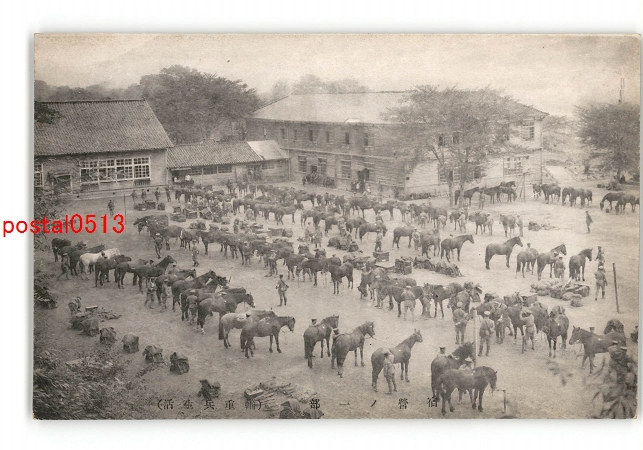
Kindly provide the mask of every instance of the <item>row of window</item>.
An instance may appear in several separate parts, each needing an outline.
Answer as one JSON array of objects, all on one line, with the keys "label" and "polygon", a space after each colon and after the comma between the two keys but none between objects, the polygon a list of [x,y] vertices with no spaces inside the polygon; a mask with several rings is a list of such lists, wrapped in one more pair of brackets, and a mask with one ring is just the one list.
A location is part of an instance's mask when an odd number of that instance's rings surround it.
[{"label": "row of window", "polygon": [[193,176],[198,175],[210,175],[219,173],[220,174],[225,174],[232,173],[232,165],[220,165],[216,166],[208,166],[204,167],[192,168],[188,173]]},{"label": "row of window", "polygon": [[[455,183],[460,183],[461,175],[460,171],[452,168],[441,167],[438,171],[438,183],[447,183],[451,181]],[[473,180],[478,180],[484,177],[484,173],[483,169],[479,166],[474,166],[472,176]]]},{"label": "row of window", "polygon": [[[299,132],[301,131],[295,127],[290,134],[289,129],[283,127],[280,130],[280,139],[283,141],[288,141],[291,136],[293,141],[307,140],[310,142],[320,142],[319,134],[315,129],[311,128],[307,130],[306,137],[303,139]],[[329,144],[334,142],[334,137],[332,131],[328,129],[324,131],[323,136],[325,143]],[[352,141],[351,138],[351,133],[348,131],[343,131],[343,145],[350,145]],[[372,141],[371,141],[368,133],[363,133],[362,138],[364,147],[372,146]],[[263,131],[264,139],[269,139],[269,130],[264,126]]]},{"label": "row of window", "polygon": [[95,183],[146,179],[150,179],[150,161],[149,157],[137,157],[135,158],[112,159],[96,160],[86,160],[80,162],[80,178],[81,184],[86,183]]},{"label": "row of window", "polygon": [[[345,179],[350,179],[351,175],[352,163],[350,159],[340,159],[340,169],[338,177]],[[311,164],[310,166],[311,170],[323,175],[327,175],[327,158],[317,158],[317,165]],[[308,173],[309,159],[305,156],[298,156],[298,172],[303,173]],[[374,168],[374,163],[365,161],[364,166],[373,172]]]}]

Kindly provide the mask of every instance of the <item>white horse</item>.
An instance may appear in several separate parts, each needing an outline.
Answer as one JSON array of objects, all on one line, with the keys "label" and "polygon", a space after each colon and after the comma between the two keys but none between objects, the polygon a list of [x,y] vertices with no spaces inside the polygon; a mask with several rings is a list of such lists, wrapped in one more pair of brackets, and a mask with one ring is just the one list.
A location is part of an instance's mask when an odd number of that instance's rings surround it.
[{"label": "white horse", "polygon": [[98,253],[86,253],[82,255],[79,260],[79,264],[81,271],[81,275],[85,274],[85,267],[88,267],[90,273],[92,272],[93,266],[100,257],[104,254],[106,258],[112,258],[110,257],[121,255],[121,254],[118,248],[111,248]]}]

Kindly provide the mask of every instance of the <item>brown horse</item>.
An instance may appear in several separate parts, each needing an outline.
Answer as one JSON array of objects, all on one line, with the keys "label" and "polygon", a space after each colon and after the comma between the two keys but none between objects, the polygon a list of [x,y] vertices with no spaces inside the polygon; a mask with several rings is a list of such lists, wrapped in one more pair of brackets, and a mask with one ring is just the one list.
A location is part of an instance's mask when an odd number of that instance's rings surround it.
[{"label": "brown horse", "polygon": [[416,230],[415,227],[411,227],[405,226],[407,227],[396,227],[393,231],[393,242],[392,246],[395,247],[397,244],[397,248],[399,248],[399,244],[400,238],[405,236],[409,238],[408,247],[411,248],[412,236],[413,232]]},{"label": "brown horse", "polygon": [[279,342],[279,333],[284,326],[288,326],[289,330],[293,333],[295,324],[295,318],[288,316],[278,316],[280,317],[267,318],[257,321],[250,321],[242,328],[240,340],[242,350],[244,350],[246,358],[250,357],[248,351],[254,357],[254,337],[270,337],[270,342],[269,353],[273,352],[272,348],[273,338],[276,344],[277,352],[281,353]]},{"label": "brown horse", "polygon": [[552,312],[543,326],[543,331],[547,337],[549,348],[549,357],[552,357],[552,342],[553,340],[554,358],[556,357],[557,336],[561,336],[562,342],[562,348],[566,349],[567,334],[569,325],[569,321],[565,314],[555,314]]},{"label": "brown horse", "polygon": [[447,262],[451,262],[449,256],[453,250],[457,250],[457,260],[460,261],[461,249],[464,243],[468,241],[474,244],[474,240],[471,234],[461,235],[454,238],[446,238],[441,241],[441,259],[446,255]]},{"label": "brown horse", "polygon": [[540,280],[543,271],[546,265],[550,265],[550,278],[552,278],[552,274],[553,264],[556,260],[556,256],[559,252],[566,256],[566,248],[565,244],[561,244],[548,252],[539,254],[537,258],[537,268],[538,280]]},{"label": "brown horse", "polygon": [[585,281],[584,275],[586,260],[592,261],[592,248],[582,250],[579,254],[571,256],[569,262],[569,277],[577,281],[580,281],[582,276],[582,281]]},{"label": "brown horse", "polygon": [[623,334],[624,334],[624,326],[622,322],[617,319],[610,319],[607,323],[603,333],[607,334],[613,331]]},{"label": "brown horse", "polygon": [[333,329],[338,327],[339,319],[339,315],[335,315],[324,318],[320,323],[308,327],[305,331],[303,336],[304,340],[305,353],[305,357],[308,361],[308,367],[313,368],[312,360],[314,348],[317,342],[321,341],[321,358],[323,358],[324,339],[326,341],[327,351],[327,356],[330,356],[330,350],[329,346],[330,338]]},{"label": "brown horse", "polygon": [[507,233],[509,229],[509,236],[513,236],[516,225],[516,219],[514,216],[510,215],[506,216],[501,214],[500,217],[500,224],[502,224],[505,233],[505,237],[507,237]]},{"label": "brown horse", "polygon": [[582,329],[579,327],[573,327],[572,333],[569,342],[570,346],[580,341],[583,345],[584,353],[581,367],[584,367],[585,362],[589,357],[590,365],[590,373],[592,373],[594,366],[594,358],[597,353],[606,353],[615,340],[621,345],[626,345],[626,339],[624,334],[613,331],[604,335],[598,335],[589,331]]},{"label": "brown horse", "polygon": [[338,375],[343,378],[343,365],[347,355],[350,351],[354,351],[355,355],[355,366],[357,366],[357,350],[360,349],[361,363],[362,367],[365,365],[363,361],[363,348],[366,334],[373,338],[374,334],[374,322],[366,322],[354,329],[352,333],[341,334],[334,338],[331,350],[331,368],[335,369],[335,361],[337,361]]},{"label": "brown horse", "polygon": [[458,347],[451,355],[439,355],[435,357],[431,364],[431,382],[432,394],[434,398],[437,398],[438,392],[438,387],[437,382],[441,374],[447,370],[452,369],[458,369],[463,364],[465,359],[469,356],[474,362],[476,359],[476,352],[474,344],[471,342],[467,342]]},{"label": "brown horse", "polygon": [[242,329],[249,321],[253,320],[257,321],[269,317],[276,317],[276,314],[271,310],[265,311],[254,310],[244,313],[228,313],[222,316],[219,322],[220,331],[225,349],[231,347],[231,344],[229,340],[229,332],[233,329]]},{"label": "brown horse", "polygon": [[514,237],[501,244],[494,243],[487,245],[485,255],[485,261],[486,269],[489,270],[490,269],[489,264],[493,256],[498,255],[506,255],[506,267],[509,268],[509,260],[512,252],[515,245],[523,246],[521,239],[518,237]]},{"label": "brown horse", "polygon": [[454,408],[451,402],[451,393],[457,388],[461,394],[465,391],[469,391],[469,393],[473,409],[476,409],[476,400],[478,411],[483,412],[482,399],[485,390],[488,385],[491,387],[492,391],[496,389],[497,376],[497,372],[486,366],[482,366],[469,371],[468,370],[452,369],[446,370],[439,378],[436,383],[442,398],[442,415],[446,414],[445,404],[448,400],[450,411],[454,412]]},{"label": "brown horse", "polygon": [[521,270],[523,278],[525,277],[524,274],[525,268],[527,268],[533,273],[533,269],[537,259],[539,252],[535,249],[529,246],[529,248],[518,253],[517,257],[516,276]]},{"label": "brown horse", "polygon": [[[401,365],[400,379],[409,382],[408,373],[408,366],[414,344],[418,342],[424,342],[420,330],[414,330],[413,334],[396,346],[390,349],[394,357],[394,364],[400,363]],[[384,366],[385,352],[385,348],[379,348],[371,355],[372,371],[372,386],[376,393],[377,391],[377,381],[379,374]]]},{"label": "brown horse", "polygon": [[328,271],[330,272],[333,285],[333,294],[339,295],[339,287],[342,281],[343,277],[347,277],[347,283],[348,287],[353,288],[353,272],[354,268],[352,264],[348,263],[345,263],[340,266],[335,265],[331,264],[328,267]]},{"label": "brown horse", "polygon": [[[254,300],[252,295],[247,293],[233,293],[222,291],[211,294],[207,292],[201,293],[197,291],[197,296],[204,296],[205,298],[201,300],[198,306],[198,311],[197,324],[200,329],[201,333],[204,333],[204,326],[207,316],[212,316],[214,312],[219,313],[219,319],[228,313],[235,312],[239,303],[245,303],[254,308]],[[219,328],[219,338],[224,339]]]}]

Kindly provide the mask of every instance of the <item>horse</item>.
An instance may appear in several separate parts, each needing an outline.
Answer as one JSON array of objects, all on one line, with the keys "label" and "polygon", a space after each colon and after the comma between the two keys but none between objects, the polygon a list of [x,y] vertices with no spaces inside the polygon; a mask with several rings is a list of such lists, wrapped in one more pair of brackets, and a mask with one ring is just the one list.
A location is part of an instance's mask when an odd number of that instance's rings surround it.
[{"label": "horse", "polygon": [[[329,266],[327,258],[323,257],[305,258],[301,263],[296,269],[295,273],[299,276],[302,271],[305,273],[309,273],[310,278],[314,280],[314,286],[317,286],[317,273],[321,272],[325,274]],[[304,279],[305,281],[305,274]]]},{"label": "horse", "polygon": [[588,248],[581,251],[579,254],[571,256],[569,262],[569,277],[577,281],[580,281],[582,276],[582,281],[585,281],[584,274],[586,262],[586,258],[592,261],[592,249]]},{"label": "horse", "polygon": [[357,368],[357,350],[360,349],[361,364],[364,368],[363,355],[363,348],[366,334],[372,337],[375,335],[373,322],[367,322],[355,328],[352,333],[340,334],[334,338],[331,350],[331,368],[335,369],[335,361],[337,361],[338,375],[343,378],[343,365],[347,355],[350,351],[354,351],[355,355],[355,365]]},{"label": "horse", "polygon": [[110,258],[121,254],[118,248],[111,248],[105,250],[94,253],[85,253],[81,255],[79,260],[81,272],[81,278],[83,274],[87,276],[85,272],[85,267],[88,267],[88,272],[92,273],[96,262],[100,257]]},{"label": "horse", "polygon": [[415,227],[410,227],[396,227],[393,232],[393,247],[397,246],[399,250],[399,244],[400,238],[405,236],[409,238],[408,248],[411,248],[412,235],[415,230]]},{"label": "horse", "polygon": [[506,216],[501,214],[500,217],[500,222],[503,226],[504,231],[505,233],[505,237],[507,237],[507,233],[509,229],[510,235],[511,236],[513,236],[516,225],[516,219],[515,217],[510,215]]},{"label": "horse", "polygon": [[[197,326],[204,335],[204,326],[207,315],[212,316],[214,312],[219,313],[219,319],[228,313],[236,312],[237,307],[239,303],[245,303],[254,309],[254,300],[252,295],[248,293],[230,293],[225,291],[221,291],[217,293],[211,292],[197,294],[200,297],[206,297],[198,303],[197,318]],[[219,329],[219,339],[224,339],[221,326]]]},{"label": "horse", "polygon": [[537,259],[538,255],[538,251],[531,247],[518,253],[517,257],[516,274],[516,278],[518,273],[518,272],[522,271],[523,278],[525,277],[524,272],[525,268],[529,268],[533,275],[533,269]]},{"label": "horse", "polygon": [[175,270],[169,274],[164,274],[156,278],[155,282],[157,289],[157,299],[160,302],[161,297],[163,290],[164,283],[167,282],[171,287],[174,282],[180,280],[184,280],[189,277],[193,279],[196,278],[196,269],[193,268],[189,269],[185,269]]},{"label": "horse", "polygon": [[347,278],[348,287],[353,288],[353,272],[354,268],[351,263],[345,263],[340,266],[335,265],[331,264],[328,267],[328,271],[330,272],[333,285],[333,294],[339,295],[339,287],[342,281],[343,276]]},{"label": "horse", "polygon": [[608,202],[610,206],[610,209],[614,209],[613,208],[612,202],[616,202],[618,203],[622,198],[624,194],[625,193],[619,192],[611,192],[604,195],[604,196],[599,204],[601,212],[603,210],[605,202]]},{"label": "horse", "polygon": [[512,252],[515,245],[523,246],[521,239],[518,237],[514,237],[501,244],[494,243],[487,245],[485,255],[485,261],[486,269],[490,270],[489,263],[493,256],[498,255],[506,255],[506,267],[509,268],[509,260]]},{"label": "horse", "polygon": [[626,345],[626,340],[624,334],[613,331],[604,335],[598,335],[589,331],[582,329],[579,327],[573,327],[572,333],[569,342],[570,346],[580,341],[583,345],[584,353],[581,367],[584,367],[585,362],[589,357],[590,365],[590,375],[593,371],[594,367],[594,358],[597,353],[606,353],[614,341],[617,341],[622,346]]},{"label": "horse", "polygon": [[[390,350],[394,357],[394,364],[401,364],[400,379],[409,382],[408,373],[408,366],[410,359],[412,349],[415,343],[424,342],[420,330],[414,330],[413,334],[396,346],[390,349]],[[384,366],[385,354],[385,348],[379,348],[371,355],[372,373],[372,386],[375,392],[377,392],[377,382],[379,374]]]},{"label": "horse", "polygon": [[470,216],[470,218],[476,225],[476,231],[475,233],[477,236],[478,232],[479,227],[481,231],[481,235],[485,230],[487,225],[490,218],[490,214],[480,212],[476,212]]},{"label": "horse", "polygon": [[561,335],[562,344],[562,348],[566,349],[567,334],[569,325],[569,321],[565,314],[555,314],[552,312],[545,323],[543,330],[547,337],[549,348],[549,357],[552,357],[552,342],[553,340],[554,356],[555,359],[556,356],[557,337]]},{"label": "horse", "polygon": [[279,342],[279,333],[284,326],[287,326],[290,331],[294,333],[295,322],[295,318],[290,316],[277,316],[279,317],[267,318],[257,321],[250,321],[242,328],[240,340],[242,349],[245,353],[246,358],[250,358],[248,351],[254,357],[254,337],[270,337],[270,342],[269,353],[273,352],[272,348],[273,338],[276,344],[277,352],[281,353]]},{"label": "horse", "polygon": [[476,402],[478,403],[477,407],[479,412],[483,412],[482,400],[485,389],[489,385],[492,391],[496,389],[497,376],[497,372],[487,366],[481,366],[469,371],[457,369],[450,369],[444,372],[438,379],[437,384],[439,390],[442,398],[442,414],[446,416],[445,404],[448,400],[450,412],[454,412],[455,409],[451,402],[451,393],[457,388],[461,394],[465,390],[469,392],[472,405],[472,409],[476,409]]},{"label": "horse", "polygon": [[[433,300],[435,309],[434,312],[434,318],[437,318],[437,309],[439,304],[442,316],[444,319],[443,302],[445,299],[449,299],[455,296],[465,288],[458,283],[450,283],[446,288],[442,285],[433,285],[426,283],[423,288],[425,296]],[[429,316],[430,318],[430,311],[427,311]]]},{"label": "horse", "polygon": [[335,315],[324,318],[319,324],[311,325],[305,330],[303,337],[304,341],[305,357],[307,359],[309,368],[313,367],[312,361],[314,348],[317,342],[321,340],[321,358],[323,358],[324,339],[326,342],[327,352],[327,356],[330,356],[330,339],[332,332],[332,330],[338,327],[339,319],[339,315]]},{"label": "horse", "polygon": [[566,255],[566,248],[565,244],[561,244],[548,252],[539,254],[537,258],[537,268],[538,280],[540,280],[543,271],[546,265],[550,265],[550,278],[552,278],[553,264],[556,260],[556,254],[559,253]]},{"label": "horse", "polygon": [[446,238],[441,241],[441,259],[446,255],[447,262],[451,262],[449,256],[454,249],[457,250],[457,260],[460,261],[461,249],[464,243],[468,241],[474,244],[474,240],[471,234],[461,235],[454,238]]},{"label": "horse", "polygon": [[375,223],[377,224],[371,223],[365,223],[359,226],[359,237],[361,241],[366,234],[371,232],[375,232],[382,231],[384,237],[386,236],[387,228],[382,222]]},{"label": "horse", "polygon": [[157,277],[163,275],[169,264],[176,262],[169,254],[161,260],[161,261],[154,265],[144,265],[137,267],[133,268],[132,271],[138,279],[139,292],[142,292],[142,282],[145,278],[147,286],[148,278]]},{"label": "horse", "polygon": [[429,231],[424,231],[420,233],[421,253],[424,257],[425,254],[428,258],[428,251],[432,246],[434,251],[433,255],[436,256],[436,253],[440,251],[440,247],[441,241],[439,232],[434,230]]},{"label": "horse", "polygon": [[617,203],[617,209],[620,213],[624,213],[625,206],[629,203],[631,207],[632,212],[635,212],[635,206],[639,204],[639,197],[631,194],[623,194]]},{"label": "horse", "polygon": [[605,328],[603,334],[607,334],[613,331],[619,333],[624,334],[624,326],[622,322],[617,319],[610,319],[607,323]]},{"label": "horse", "polygon": [[178,280],[172,283],[172,290],[173,300],[172,309],[174,312],[176,303],[180,304],[180,293],[190,289],[202,288],[210,283],[213,282],[218,285],[222,286],[226,286],[228,281],[225,277],[218,277],[214,271],[211,270],[189,281],[185,280]]},{"label": "horse", "polygon": [[122,255],[117,255],[110,258],[101,258],[94,263],[95,281],[95,287],[97,287],[99,282],[102,287],[104,281],[109,282],[109,271],[117,268],[119,264],[123,262],[127,262],[131,261],[131,257],[126,256]]},{"label": "horse", "polygon": [[224,345],[226,349],[231,347],[231,344],[229,340],[229,332],[233,329],[242,329],[247,324],[249,320],[260,320],[267,317],[276,317],[276,314],[272,310],[268,311],[263,311],[254,310],[244,313],[228,313],[222,316],[219,321],[220,333],[223,337],[222,338]]},{"label": "horse", "polygon": [[451,355],[439,355],[435,357],[431,363],[431,385],[433,398],[437,398],[438,390],[437,382],[441,374],[450,369],[458,369],[464,362],[467,357],[471,358],[474,362],[476,359],[476,351],[474,343],[470,342],[461,344]]},{"label": "horse", "polygon": [[67,246],[71,246],[71,241],[66,239],[57,238],[53,238],[55,239],[52,239],[51,244],[52,251],[54,255],[54,262],[58,262],[58,255],[59,249],[60,249]]}]

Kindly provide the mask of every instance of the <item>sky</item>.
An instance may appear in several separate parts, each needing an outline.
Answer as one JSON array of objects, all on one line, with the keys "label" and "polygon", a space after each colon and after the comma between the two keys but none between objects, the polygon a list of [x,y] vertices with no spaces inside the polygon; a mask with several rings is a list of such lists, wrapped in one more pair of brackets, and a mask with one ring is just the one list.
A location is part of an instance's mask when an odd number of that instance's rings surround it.
[{"label": "sky", "polygon": [[551,114],[572,115],[576,106],[594,102],[613,102],[618,101],[621,77],[625,79],[625,100],[638,104],[640,96],[640,38],[634,35],[309,35],[277,35],[241,34],[235,35],[159,34],[36,34],[35,39],[35,78],[51,85],[66,85],[74,87],[103,84],[109,87],[125,87],[138,82],[143,75],[155,73],[165,67],[178,64],[232,79],[241,79],[259,92],[267,92],[277,80],[295,81],[303,75],[311,73],[328,80],[353,78],[373,90],[406,90],[422,84],[465,88],[492,87],[512,96],[519,101]]}]

